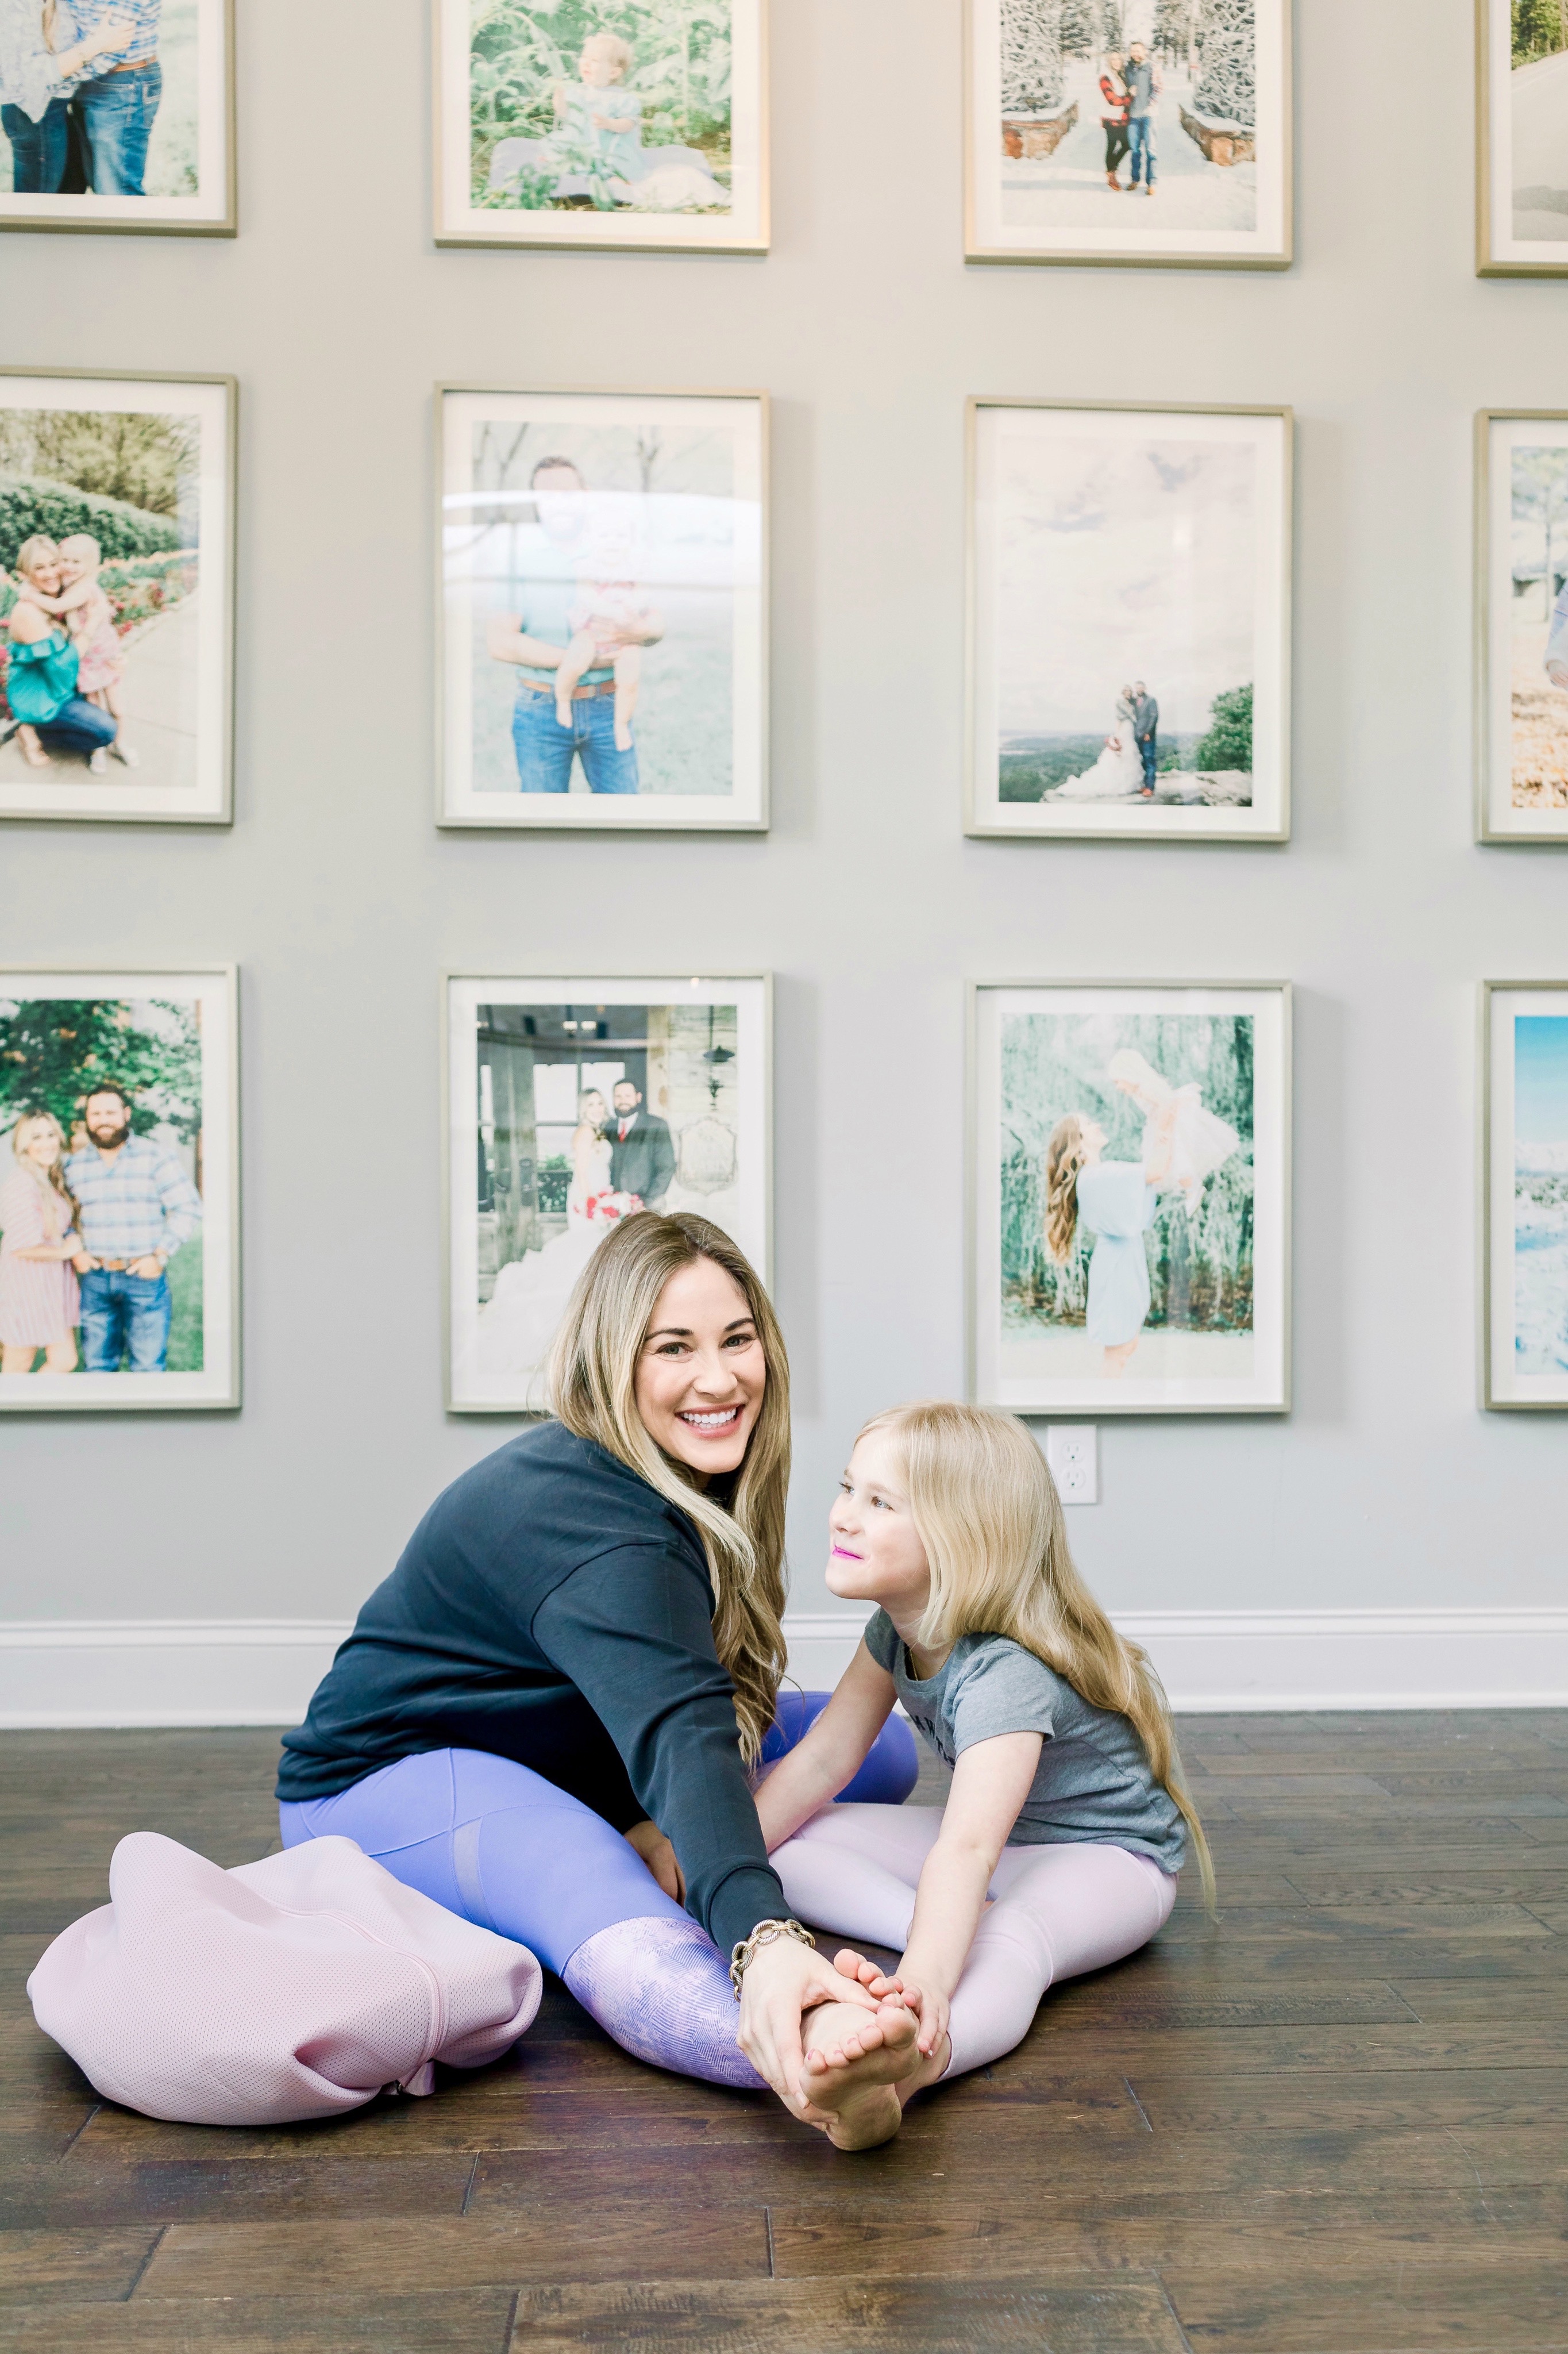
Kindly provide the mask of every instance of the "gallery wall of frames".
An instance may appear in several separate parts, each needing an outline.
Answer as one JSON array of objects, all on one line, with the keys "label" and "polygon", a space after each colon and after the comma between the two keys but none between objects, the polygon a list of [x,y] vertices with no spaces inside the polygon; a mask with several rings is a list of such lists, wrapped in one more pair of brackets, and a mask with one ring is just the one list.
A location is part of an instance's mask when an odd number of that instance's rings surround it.
[{"label": "gallery wall of frames", "polygon": [[[1447,108],[1369,184],[1408,213],[1363,221],[1333,165],[1389,129],[1333,81],[1334,23],[1293,27],[1289,0],[929,0],[859,23],[756,0],[438,0],[381,11],[355,108],[292,122],[289,53],[311,20],[229,0],[78,0],[69,29],[23,5],[0,48],[0,267],[15,263],[0,395],[0,849],[11,874],[0,975],[0,1416],[26,1417],[58,1479],[154,1413],[275,1416],[283,1386],[438,1429],[406,1500],[544,1405],[544,1360],[577,1274],[636,1208],[697,1210],[731,1231],[811,1334],[802,1410],[832,1459],[834,1401],[889,1402],[838,1368],[857,1317],[881,1322],[874,1363],[1044,1418],[1139,1423],[1162,1465],[1242,1463],[1240,1419],[1350,1426],[1356,1386],[1325,1326],[1298,1363],[1299,1312],[1400,1249],[1414,1191],[1471,1416],[1568,1407],[1568,14],[1446,0],[1403,61]],[[1408,413],[1424,451],[1419,509],[1463,517],[1441,575],[1399,528],[1370,557],[1361,521],[1380,498],[1353,408],[1399,350],[1414,294],[1475,323]],[[1345,1092],[1370,1055],[1394,1095],[1445,1107],[1410,1162]],[[1436,929],[1447,961],[1418,1043],[1384,1027],[1378,960],[1419,969]],[[919,412],[918,457],[882,490],[875,455]],[[1332,1017],[1335,936],[1355,938],[1358,976]],[[1386,653],[1359,695],[1356,639],[1383,629]],[[1393,58],[1359,19],[1363,92]],[[1472,1201],[1446,1107],[1479,1143]],[[1370,1357],[1418,1384],[1393,1326]]]}]

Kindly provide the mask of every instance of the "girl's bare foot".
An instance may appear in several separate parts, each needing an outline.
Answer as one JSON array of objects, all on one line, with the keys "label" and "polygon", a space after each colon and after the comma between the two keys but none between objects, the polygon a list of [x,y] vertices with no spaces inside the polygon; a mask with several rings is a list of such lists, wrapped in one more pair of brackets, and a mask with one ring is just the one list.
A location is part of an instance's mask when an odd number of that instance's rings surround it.
[{"label": "girl's bare foot", "polygon": [[36,741],[29,743],[24,735],[20,738],[25,758],[30,766],[38,768],[54,765],[52,759]]},{"label": "girl's bare foot", "polygon": [[893,2137],[902,2122],[902,2106],[896,2086],[918,2067],[916,2017],[900,2003],[885,2004],[871,2015],[859,2006],[825,2004],[808,2014],[803,2025],[808,2042],[801,2083],[819,2123],[835,2147],[850,2151],[874,2147]]}]

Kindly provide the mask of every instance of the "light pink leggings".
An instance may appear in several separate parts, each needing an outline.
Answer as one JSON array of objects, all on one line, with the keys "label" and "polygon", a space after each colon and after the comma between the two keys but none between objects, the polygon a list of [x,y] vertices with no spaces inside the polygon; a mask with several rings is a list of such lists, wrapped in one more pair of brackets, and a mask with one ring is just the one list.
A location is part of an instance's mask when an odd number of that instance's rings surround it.
[{"label": "light pink leggings", "polygon": [[[1148,1858],[1114,1845],[1065,1843],[1007,1847],[989,1887],[993,1901],[983,1914],[951,2006],[949,2077],[983,2065],[1013,2049],[1026,2033],[1044,1992],[1054,1982],[1107,1966],[1141,1947],[1165,1925],[1174,1903],[1177,1882]],[[944,1819],[941,1808],[853,1803],[827,1806],[770,1856],[794,1915],[839,1935],[903,1951],[907,1939],[920,1872]]]}]

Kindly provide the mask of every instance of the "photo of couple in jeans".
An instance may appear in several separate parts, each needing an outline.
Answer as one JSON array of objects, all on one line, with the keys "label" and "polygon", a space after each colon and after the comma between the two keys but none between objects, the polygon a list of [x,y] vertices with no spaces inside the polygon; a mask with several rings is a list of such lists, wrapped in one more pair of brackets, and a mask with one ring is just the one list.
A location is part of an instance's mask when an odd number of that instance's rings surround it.
[{"label": "photo of couple in jeans", "polygon": [[1101,123],[1106,134],[1106,164],[1107,182],[1112,191],[1126,192],[1118,174],[1122,160],[1130,154],[1130,189],[1152,197],[1155,186],[1154,106],[1164,87],[1162,75],[1141,42],[1133,41],[1125,58],[1114,49],[1107,55],[1098,83],[1102,103]]},{"label": "photo of couple in jeans", "polygon": [[133,1105],[125,1088],[107,1078],[85,1095],[73,1142],[49,1110],[25,1111],[14,1120],[0,1183],[0,1374],[72,1373],[79,1363],[86,1373],[163,1373],[167,1368],[173,1305],[167,1266],[202,1225],[203,1202],[172,1139],[133,1133]]},{"label": "photo of couple in jeans", "polygon": [[0,0],[0,126],[9,145],[12,193],[23,195],[90,194],[132,196],[143,196],[149,148],[163,94],[163,71],[158,53],[164,0]]}]

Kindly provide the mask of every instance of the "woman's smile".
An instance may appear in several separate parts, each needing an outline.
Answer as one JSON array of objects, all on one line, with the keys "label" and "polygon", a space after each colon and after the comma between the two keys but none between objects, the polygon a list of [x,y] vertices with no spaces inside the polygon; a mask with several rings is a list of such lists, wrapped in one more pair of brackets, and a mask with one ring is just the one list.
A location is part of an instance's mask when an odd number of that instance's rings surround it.
[{"label": "woman's smile", "polygon": [[688,1409],[679,1412],[678,1419],[699,1437],[720,1437],[728,1435],[734,1428],[743,1411],[742,1404],[738,1402],[722,1409],[703,1410]]}]

